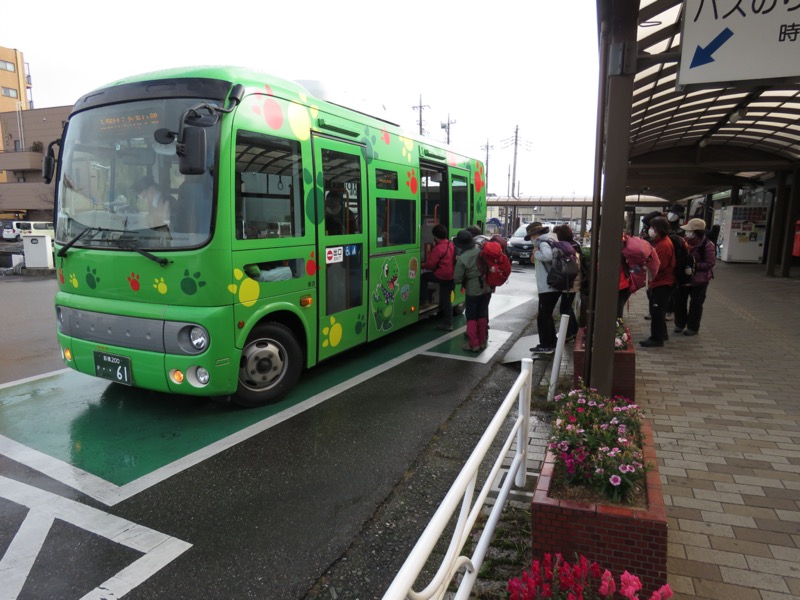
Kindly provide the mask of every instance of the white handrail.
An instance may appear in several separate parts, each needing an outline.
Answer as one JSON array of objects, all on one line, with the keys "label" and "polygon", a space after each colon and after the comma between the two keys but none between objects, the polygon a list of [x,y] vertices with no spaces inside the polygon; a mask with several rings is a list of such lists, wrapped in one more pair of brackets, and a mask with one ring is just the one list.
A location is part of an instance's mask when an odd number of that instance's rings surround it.
[{"label": "white handrail", "polygon": [[[443,598],[450,582],[462,566],[466,567],[456,598],[462,600],[468,598],[481,566],[513,483],[518,487],[525,487],[532,386],[533,361],[529,358],[523,358],[521,372],[447,494],[384,596],[383,600],[423,600]],[[469,536],[491,488],[514,441],[516,436],[516,447],[514,459],[472,556],[467,557],[460,554]],[[460,503],[461,508],[448,550],[432,581],[423,591],[415,592],[412,587]],[[474,503],[472,501],[479,468],[517,399],[518,415],[510,433]]]}]

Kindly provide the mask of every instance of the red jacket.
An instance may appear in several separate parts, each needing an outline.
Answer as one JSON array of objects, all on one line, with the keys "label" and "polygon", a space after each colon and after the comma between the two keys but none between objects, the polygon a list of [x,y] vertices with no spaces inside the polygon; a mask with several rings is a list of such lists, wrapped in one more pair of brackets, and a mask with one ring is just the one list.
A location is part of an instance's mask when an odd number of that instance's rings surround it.
[{"label": "red jacket", "polygon": [[671,286],[675,284],[675,261],[674,248],[671,240],[667,237],[657,237],[650,241],[655,249],[660,261],[660,266],[656,275],[650,282],[649,287],[652,288],[663,286]]},{"label": "red jacket", "polygon": [[452,242],[448,240],[438,240],[423,263],[422,268],[426,270],[433,271],[434,276],[441,280],[452,280],[454,276],[455,250]]}]

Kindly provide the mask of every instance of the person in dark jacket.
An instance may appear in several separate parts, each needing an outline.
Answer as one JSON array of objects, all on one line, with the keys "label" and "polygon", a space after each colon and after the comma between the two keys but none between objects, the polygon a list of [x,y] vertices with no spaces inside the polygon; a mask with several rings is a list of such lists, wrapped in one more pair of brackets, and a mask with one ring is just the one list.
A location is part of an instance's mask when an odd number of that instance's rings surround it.
[{"label": "person in dark jacket", "polygon": [[[569,315],[569,321],[566,333],[565,342],[575,341],[578,330],[578,321],[574,309],[574,303],[576,295],[581,290],[582,278],[586,276],[581,270],[575,280],[571,289],[562,292],[559,309],[560,315]],[[563,224],[554,227],[553,232],[559,241],[567,241],[574,249],[579,261],[581,257],[581,247],[574,239],[573,231],[569,225]]]},{"label": "person in dark jacket", "polygon": [[654,278],[650,281],[648,290],[649,308],[651,320],[651,333],[649,338],[641,341],[640,344],[645,347],[661,347],[669,339],[666,322],[666,311],[675,281],[675,258],[673,245],[669,237],[670,225],[667,219],[663,217],[656,217],[651,220],[648,234],[660,261],[660,266]]},{"label": "person in dark jacket", "polygon": [[423,272],[421,276],[421,304],[430,297],[429,283],[439,283],[439,313],[440,323],[436,326],[443,331],[452,331],[452,307],[451,294],[454,289],[455,246],[448,238],[448,229],[442,224],[438,224],[433,227],[432,232],[435,244],[428,254],[422,265]]},{"label": "person in dark jacket", "polygon": [[713,270],[716,260],[716,247],[707,237],[705,220],[698,218],[694,218],[681,227],[689,244],[690,251],[695,260],[695,271],[689,284],[677,287],[675,314],[675,333],[683,333],[688,336],[697,335],[699,329],[703,311],[703,305],[709,283],[713,276]]}]

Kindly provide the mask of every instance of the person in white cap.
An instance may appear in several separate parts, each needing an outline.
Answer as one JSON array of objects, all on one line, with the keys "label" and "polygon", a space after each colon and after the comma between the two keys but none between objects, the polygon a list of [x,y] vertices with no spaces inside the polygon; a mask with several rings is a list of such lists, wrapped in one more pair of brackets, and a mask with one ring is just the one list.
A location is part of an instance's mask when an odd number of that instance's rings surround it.
[{"label": "person in white cap", "polygon": [[681,227],[685,232],[685,236],[695,261],[695,271],[688,285],[678,286],[676,292],[676,302],[674,315],[675,321],[674,333],[682,333],[687,336],[695,336],[699,331],[707,289],[710,281],[713,277],[713,270],[716,260],[716,247],[706,236],[706,224],[704,220],[699,218],[693,218]]}]

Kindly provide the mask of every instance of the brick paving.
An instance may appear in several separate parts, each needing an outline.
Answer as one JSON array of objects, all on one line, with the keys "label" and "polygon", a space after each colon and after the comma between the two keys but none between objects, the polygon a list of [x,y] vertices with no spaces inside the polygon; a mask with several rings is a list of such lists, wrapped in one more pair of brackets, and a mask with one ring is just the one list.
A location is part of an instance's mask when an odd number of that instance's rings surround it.
[{"label": "brick paving", "polygon": [[[707,297],[700,335],[691,337],[673,333],[669,322],[670,340],[663,348],[637,348],[636,398],[653,421],[657,457],[669,522],[668,580],[678,599],[771,600],[800,598],[800,374],[800,279],[767,278],[763,265],[718,263]],[[640,291],[630,301],[626,318],[636,342],[649,336],[646,296]]]}]

